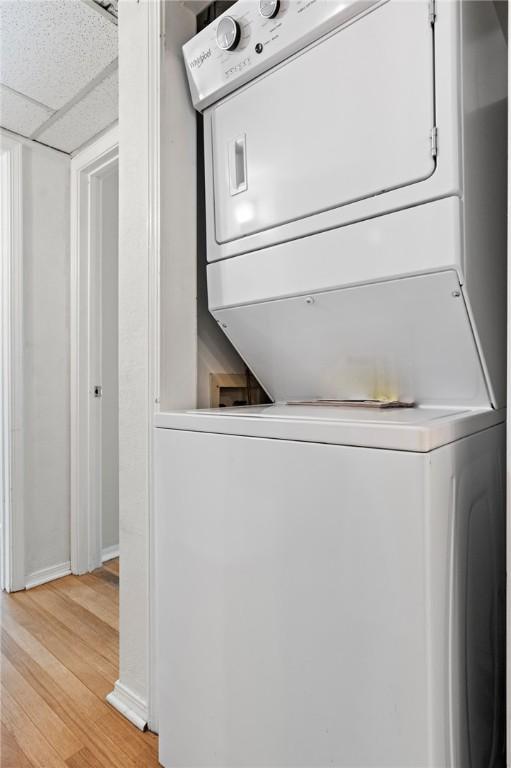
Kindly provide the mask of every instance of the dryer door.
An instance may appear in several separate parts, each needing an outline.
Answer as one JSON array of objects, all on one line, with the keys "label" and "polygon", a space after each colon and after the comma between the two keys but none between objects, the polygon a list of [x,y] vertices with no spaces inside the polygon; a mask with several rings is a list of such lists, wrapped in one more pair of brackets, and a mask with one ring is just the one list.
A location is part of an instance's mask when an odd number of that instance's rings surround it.
[{"label": "dryer door", "polygon": [[215,230],[217,243],[223,243],[421,180],[434,173],[435,161],[431,147],[431,133],[434,122],[433,32],[427,1],[407,2],[390,0],[307,49],[302,53],[210,109],[215,203]]}]

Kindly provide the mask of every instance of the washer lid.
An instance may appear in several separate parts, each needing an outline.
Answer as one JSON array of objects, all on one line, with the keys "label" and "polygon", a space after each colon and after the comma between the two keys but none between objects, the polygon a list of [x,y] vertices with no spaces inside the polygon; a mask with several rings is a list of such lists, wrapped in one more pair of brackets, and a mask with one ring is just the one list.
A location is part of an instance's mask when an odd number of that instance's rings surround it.
[{"label": "washer lid", "polygon": [[[469,314],[457,273],[453,270],[440,272],[232,307],[213,311],[214,317],[273,401],[332,399],[387,399],[413,402],[434,407],[485,408],[491,404],[487,383]],[[339,258],[357,258],[355,252],[337,254]]]},{"label": "washer lid", "polygon": [[422,407],[386,410],[328,406],[296,406],[284,404],[174,412],[162,412],[155,414],[154,427],[161,428],[230,435],[299,441],[418,452],[426,452],[505,421],[505,410],[480,409],[476,410]]}]

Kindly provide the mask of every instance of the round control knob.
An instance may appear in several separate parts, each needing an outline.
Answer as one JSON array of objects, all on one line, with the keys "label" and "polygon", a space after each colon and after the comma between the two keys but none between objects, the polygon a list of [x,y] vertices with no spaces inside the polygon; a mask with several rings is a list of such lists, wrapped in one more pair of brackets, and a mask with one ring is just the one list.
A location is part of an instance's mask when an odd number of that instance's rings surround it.
[{"label": "round control knob", "polygon": [[217,29],[216,36],[217,44],[221,50],[226,51],[235,49],[239,42],[241,34],[240,26],[236,20],[230,16],[225,16],[220,19]]},{"label": "round control knob", "polygon": [[270,19],[276,16],[279,10],[280,6],[280,0],[260,0],[259,5],[259,11],[262,17]]}]

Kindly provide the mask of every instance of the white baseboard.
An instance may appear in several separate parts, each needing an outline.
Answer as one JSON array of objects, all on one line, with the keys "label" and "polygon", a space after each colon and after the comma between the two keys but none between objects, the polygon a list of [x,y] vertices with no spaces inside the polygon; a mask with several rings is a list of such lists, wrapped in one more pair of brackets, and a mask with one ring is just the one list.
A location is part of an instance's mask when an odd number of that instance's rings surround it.
[{"label": "white baseboard", "polygon": [[101,559],[103,563],[112,559],[119,558],[119,544],[107,547],[102,550]]},{"label": "white baseboard", "polygon": [[113,691],[106,696],[107,702],[117,710],[135,726],[142,731],[146,730],[148,722],[148,707],[146,702],[130,690],[118,680],[115,684]]},{"label": "white baseboard", "polygon": [[70,561],[66,561],[66,562],[38,570],[28,575],[26,582],[26,589],[30,589],[53,580],[58,579],[71,574],[71,566]]}]

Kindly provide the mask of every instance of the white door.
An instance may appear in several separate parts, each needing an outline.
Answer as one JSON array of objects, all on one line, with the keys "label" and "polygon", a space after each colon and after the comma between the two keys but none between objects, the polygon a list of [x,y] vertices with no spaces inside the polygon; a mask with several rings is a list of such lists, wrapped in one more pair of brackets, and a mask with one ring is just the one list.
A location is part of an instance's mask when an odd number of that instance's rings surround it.
[{"label": "white door", "polygon": [[92,424],[92,456],[93,470],[91,480],[92,501],[91,510],[92,520],[91,527],[93,532],[89,568],[98,567],[102,561],[118,555],[119,539],[119,504],[118,395],[118,166],[116,164],[92,179],[93,191],[91,300],[91,379],[89,391],[92,404],[91,414]]},{"label": "white door", "polygon": [[212,131],[216,242],[222,243],[419,181],[432,174],[436,165],[431,149],[431,133],[434,123],[433,30],[427,1],[405,2],[390,0],[212,108],[210,114]]},{"label": "white door", "polygon": [[101,281],[101,310],[102,326],[101,343],[102,387],[101,410],[101,441],[102,463],[101,497],[102,555],[103,560],[117,554],[119,545],[119,472],[118,427],[118,167],[102,181],[103,215]]}]

